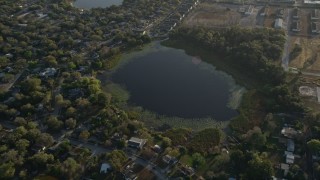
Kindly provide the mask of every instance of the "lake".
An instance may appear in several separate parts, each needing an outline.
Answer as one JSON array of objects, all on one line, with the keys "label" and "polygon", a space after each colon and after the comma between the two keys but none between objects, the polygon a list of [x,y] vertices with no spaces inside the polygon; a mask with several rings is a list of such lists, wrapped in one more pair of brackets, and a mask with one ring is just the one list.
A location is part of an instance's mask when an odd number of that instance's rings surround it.
[{"label": "lake", "polygon": [[182,50],[165,47],[156,42],[139,52],[130,53],[124,57],[123,64],[119,66],[111,76],[111,81],[120,85],[130,93],[129,104],[135,106],[139,106],[149,111],[157,113],[158,115],[171,116],[183,118],[211,118],[221,121],[228,120],[238,114],[236,110],[241,98],[244,88],[237,85],[232,77],[224,72],[218,70],[212,65],[202,61],[199,57],[193,57],[188,55]]},{"label": "lake", "polygon": [[112,5],[121,5],[123,0],[75,0],[73,3],[74,6],[78,8],[88,9],[101,7],[102,8],[108,7]]}]

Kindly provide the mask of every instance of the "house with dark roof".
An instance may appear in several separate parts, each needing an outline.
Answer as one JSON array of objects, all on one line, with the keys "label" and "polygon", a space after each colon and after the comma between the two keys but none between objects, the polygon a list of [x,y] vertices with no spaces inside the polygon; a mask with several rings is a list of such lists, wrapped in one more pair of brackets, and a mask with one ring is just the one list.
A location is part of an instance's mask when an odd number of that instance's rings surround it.
[{"label": "house with dark roof", "polygon": [[293,140],[292,139],[288,139],[287,142],[287,151],[292,152],[294,152],[295,148],[295,144]]},{"label": "house with dark roof", "polygon": [[300,17],[300,10],[298,8],[294,8],[292,14],[292,18],[295,19],[299,19]]},{"label": "house with dark roof", "polygon": [[313,9],[311,13],[311,20],[319,20],[320,16],[320,13],[318,9]]},{"label": "house with dark roof", "polygon": [[311,22],[311,32],[315,34],[319,34],[320,32],[320,27],[319,23],[313,22]]},{"label": "house with dark roof", "polygon": [[293,21],[292,23],[292,27],[291,28],[293,32],[300,32],[301,31],[300,26],[300,21]]}]

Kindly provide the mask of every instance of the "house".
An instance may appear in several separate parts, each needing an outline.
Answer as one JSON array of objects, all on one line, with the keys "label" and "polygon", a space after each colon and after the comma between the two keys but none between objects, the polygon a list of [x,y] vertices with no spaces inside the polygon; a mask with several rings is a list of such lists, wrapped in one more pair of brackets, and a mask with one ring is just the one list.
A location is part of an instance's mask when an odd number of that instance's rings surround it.
[{"label": "house", "polygon": [[165,163],[170,164],[174,164],[178,162],[178,160],[176,158],[169,155],[166,155],[162,157],[162,159]]},{"label": "house", "polygon": [[288,139],[287,144],[287,151],[292,152],[294,152],[295,148],[295,144],[293,140],[292,139]]},{"label": "house", "polygon": [[39,75],[42,77],[50,77],[55,75],[57,71],[55,68],[46,68],[45,71],[41,72]]},{"label": "house", "polygon": [[320,32],[320,30],[319,23],[311,22],[311,32],[317,34],[319,34]]},{"label": "house", "polygon": [[279,18],[283,18],[284,16],[284,9],[282,8],[280,9],[278,9],[277,17]]},{"label": "house", "polygon": [[292,18],[295,19],[299,19],[300,15],[300,10],[298,8],[294,8],[292,14]]},{"label": "house", "polygon": [[279,18],[278,17],[275,21],[274,28],[277,29],[282,29],[283,27],[283,19]]},{"label": "house", "polygon": [[297,131],[293,128],[289,127],[285,127],[281,130],[281,134],[286,137],[290,138],[294,138],[298,133],[298,131]]},{"label": "house", "polygon": [[287,164],[293,164],[294,162],[294,158],[295,158],[292,152],[285,151],[286,161]]},{"label": "house", "polygon": [[313,9],[311,13],[311,20],[319,20],[320,16],[319,14],[319,10],[317,9]]},{"label": "house", "polygon": [[135,148],[140,149],[143,147],[146,142],[146,140],[144,139],[140,139],[135,137],[131,137],[128,141],[128,146],[131,147]]},{"label": "house", "polygon": [[100,173],[109,173],[107,172],[111,170],[111,165],[107,163],[103,163],[101,166],[100,171]]},{"label": "house", "polygon": [[292,31],[295,32],[300,32],[301,28],[300,30],[300,21],[293,21],[292,24]]},{"label": "house", "polygon": [[160,153],[162,150],[160,146],[158,145],[154,145],[153,150],[158,153]]},{"label": "house", "polygon": [[180,169],[181,173],[182,173],[187,176],[193,176],[195,173],[195,171],[192,167],[188,166],[182,166]]},{"label": "house", "polygon": [[288,164],[282,163],[281,163],[280,167],[283,171],[284,169],[284,176],[286,176],[289,171],[289,167],[290,168]]},{"label": "house", "polygon": [[5,54],[5,57],[10,58],[14,57],[13,56],[13,54],[9,53]]},{"label": "house", "polygon": [[320,1],[316,0],[304,0],[304,4],[315,5],[320,5]]},{"label": "house", "polygon": [[249,5],[246,9],[244,13],[244,15],[248,16],[252,14],[253,13],[254,7],[251,5]]}]

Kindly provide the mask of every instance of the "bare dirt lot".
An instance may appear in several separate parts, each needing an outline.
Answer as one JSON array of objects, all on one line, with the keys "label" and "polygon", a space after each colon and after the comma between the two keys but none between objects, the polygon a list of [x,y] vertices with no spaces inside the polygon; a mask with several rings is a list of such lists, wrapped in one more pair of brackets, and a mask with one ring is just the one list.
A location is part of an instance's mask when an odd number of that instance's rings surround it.
[{"label": "bare dirt lot", "polygon": [[203,3],[201,4],[200,4],[198,8],[190,14],[188,16],[184,22],[185,25],[190,26],[196,26],[203,25],[209,27],[226,27],[230,26],[237,25],[240,23],[241,15],[238,11],[237,6],[228,5],[230,6],[228,7],[215,4]]},{"label": "bare dirt lot", "polygon": [[309,38],[296,36],[291,38],[291,46],[290,53],[296,44],[298,44],[301,46],[302,50],[299,56],[298,56],[294,59],[291,60],[289,64],[290,67],[294,67],[302,69],[306,71],[312,71],[310,72],[320,71],[320,39],[318,38]]}]

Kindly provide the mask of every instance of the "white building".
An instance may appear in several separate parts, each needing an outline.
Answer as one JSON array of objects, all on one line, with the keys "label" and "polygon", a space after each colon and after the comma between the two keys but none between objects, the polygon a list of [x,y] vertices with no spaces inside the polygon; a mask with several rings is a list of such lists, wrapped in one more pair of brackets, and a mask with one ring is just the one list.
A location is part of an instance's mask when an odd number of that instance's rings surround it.
[{"label": "white building", "polygon": [[103,163],[101,166],[100,171],[100,173],[108,173],[109,170],[111,170],[111,165],[107,163]]},{"label": "white building", "polygon": [[282,29],[283,27],[283,19],[279,18],[278,17],[275,21],[274,28],[277,29]]}]

